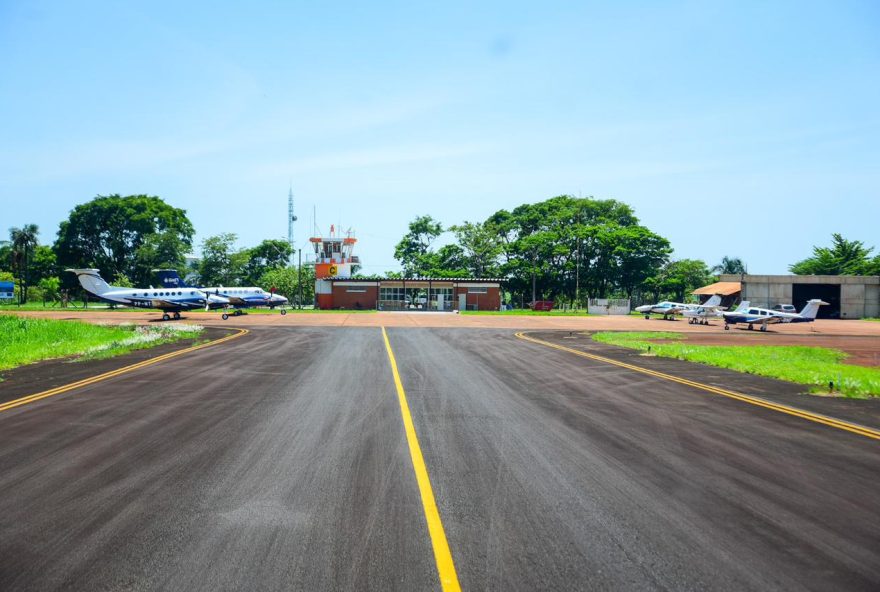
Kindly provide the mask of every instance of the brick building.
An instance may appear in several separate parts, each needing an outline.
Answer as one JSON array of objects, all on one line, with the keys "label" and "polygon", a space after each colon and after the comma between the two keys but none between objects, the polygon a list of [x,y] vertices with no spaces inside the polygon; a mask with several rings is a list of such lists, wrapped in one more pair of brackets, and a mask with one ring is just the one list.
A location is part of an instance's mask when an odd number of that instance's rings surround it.
[{"label": "brick building", "polygon": [[501,278],[396,278],[362,279],[343,277],[316,279],[316,303],[318,308],[355,310],[360,309],[373,309],[385,311],[403,310],[444,311],[467,310],[499,310],[501,305]]}]

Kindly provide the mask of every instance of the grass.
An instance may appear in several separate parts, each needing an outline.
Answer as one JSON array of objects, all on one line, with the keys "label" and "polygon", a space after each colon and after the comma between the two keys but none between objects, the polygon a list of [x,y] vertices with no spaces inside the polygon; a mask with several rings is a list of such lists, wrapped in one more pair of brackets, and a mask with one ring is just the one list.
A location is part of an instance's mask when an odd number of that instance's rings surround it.
[{"label": "grass", "polygon": [[565,311],[561,310],[543,311],[535,311],[528,309],[513,309],[505,311],[461,311],[460,314],[469,315],[504,316],[591,316],[587,311]]},{"label": "grass", "polygon": [[0,371],[43,360],[76,356],[80,359],[94,359],[112,357],[133,351],[197,336],[203,329],[195,325],[173,324],[145,327],[130,325],[98,325],[76,321],[23,318],[11,315],[1,315],[0,320]]},{"label": "grass", "polygon": [[851,365],[843,363],[847,355],[839,350],[828,348],[800,346],[719,346],[687,344],[682,333],[656,332],[601,332],[593,335],[594,340],[603,343],[645,351],[661,357],[675,358],[811,386],[811,392],[827,392],[829,381],[834,381],[837,390],[846,397],[864,398],[880,395],[880,369]]}]

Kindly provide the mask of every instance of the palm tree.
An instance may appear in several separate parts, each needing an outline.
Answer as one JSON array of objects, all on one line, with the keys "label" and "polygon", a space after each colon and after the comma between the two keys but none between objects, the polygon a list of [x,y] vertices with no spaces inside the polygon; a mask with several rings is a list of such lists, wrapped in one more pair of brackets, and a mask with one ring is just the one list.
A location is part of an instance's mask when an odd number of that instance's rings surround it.
[{"label": "palm tree", "polygon": [[724,256],[719,264],[714,266],[711,271],[715,274],[721,275],[722,274],[742,274],[746,273],[746,269],[745,265],[741,259],[737,257],[732,257]]},{"label": "palm tree", "polygon": [[28,282],[28,273],[30,254],[31,251],[38,243],[37,237],[39,233],[38,225],[33,224],[27,224],[20,228],[10,228],[10,239],[12,250],[13,266],[18,270],[18,277],[21,285],[19,294],[21,304],[27,302]]}]

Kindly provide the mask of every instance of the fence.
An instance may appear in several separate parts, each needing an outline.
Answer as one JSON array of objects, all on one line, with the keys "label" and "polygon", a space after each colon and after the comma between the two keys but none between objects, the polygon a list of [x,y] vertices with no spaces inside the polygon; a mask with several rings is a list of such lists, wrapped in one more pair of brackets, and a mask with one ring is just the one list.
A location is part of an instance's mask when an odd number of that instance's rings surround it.
[{"label": "fence", "polygon": [[588,303],[588,311],[590,314],[603,315],[629,315],[631,308],[631,303],[629,299],[613,299],[591,298]]}]

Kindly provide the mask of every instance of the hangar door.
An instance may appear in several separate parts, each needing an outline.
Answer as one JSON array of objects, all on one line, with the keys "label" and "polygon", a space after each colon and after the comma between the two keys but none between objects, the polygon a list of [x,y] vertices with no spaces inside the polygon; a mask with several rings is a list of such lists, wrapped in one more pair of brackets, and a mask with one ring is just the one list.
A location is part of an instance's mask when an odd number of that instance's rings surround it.
[{"label": "hangar door", "polygon": [[793,284],[792,294],[793,304],[799,312],[802,310],[808,300],[818,298],[830,304],[829,305],[820,307],[817,318],[840,318],[841,300],[840,296],[841,290],[839,284]]}]

